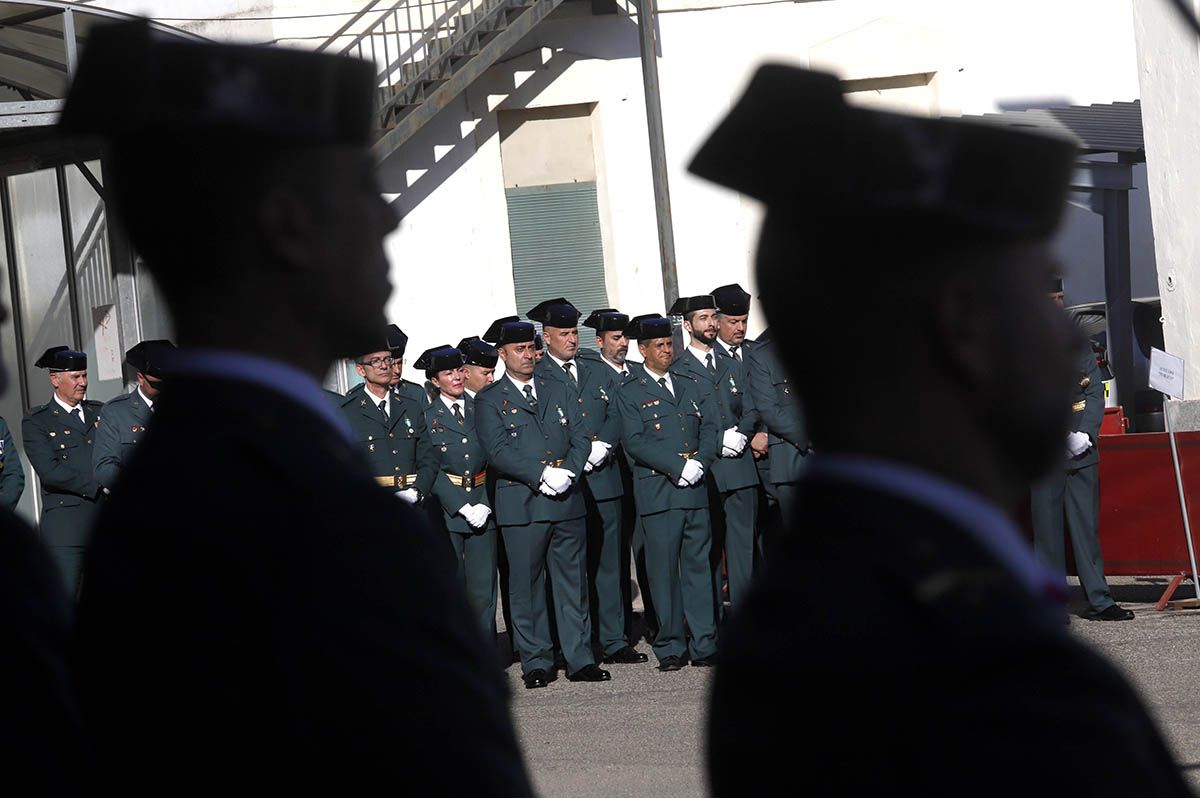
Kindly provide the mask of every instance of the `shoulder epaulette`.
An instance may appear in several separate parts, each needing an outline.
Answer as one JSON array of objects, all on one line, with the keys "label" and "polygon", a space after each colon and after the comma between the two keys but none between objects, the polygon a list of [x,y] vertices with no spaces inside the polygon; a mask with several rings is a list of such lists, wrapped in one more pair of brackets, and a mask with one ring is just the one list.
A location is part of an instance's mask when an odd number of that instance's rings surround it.
[{"label": "shoulder epaulette", "polygon": [[126,392],[118,395],[109,400],[105,405],[111,405],[120,402],[128,401],[132,398],[133,394],[132,392]]}]

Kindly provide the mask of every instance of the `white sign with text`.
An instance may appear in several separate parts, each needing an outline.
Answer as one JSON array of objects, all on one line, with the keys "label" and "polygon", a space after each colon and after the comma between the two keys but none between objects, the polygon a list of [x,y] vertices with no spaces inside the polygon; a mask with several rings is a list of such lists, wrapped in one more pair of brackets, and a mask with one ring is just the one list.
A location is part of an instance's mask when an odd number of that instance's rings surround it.
[{"label": "white sign with text", "polygon": [[1184,399],[1184,363],[1183,359],[1152,347],[1151,352],[1149,382],[1150,387],[1175,399]]}]

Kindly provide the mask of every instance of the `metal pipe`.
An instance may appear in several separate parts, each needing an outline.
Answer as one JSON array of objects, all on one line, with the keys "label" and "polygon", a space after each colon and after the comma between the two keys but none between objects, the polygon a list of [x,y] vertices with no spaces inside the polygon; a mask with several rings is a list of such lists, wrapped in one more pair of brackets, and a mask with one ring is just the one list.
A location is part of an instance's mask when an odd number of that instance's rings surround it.
[{"label": "metal pipe", "polygon": [[17,257],[15,242],[15,226],[13,220],[13,210],[8,178],[0,178],[0,214],[3,226],[5,255],[7,261],[10,290],[10,309],[12,317],[17,360],[18,380],[23,409],[27,412],[31,409],[31,399],[27,373],[27,361],[23,314],[19,284]]},{"label": "metal pipe", "polygon": [[72,325],[73,345],[76,350],[82,350],[82,336],[81,332],[82,322],[80,316],[75,264],[73,255],[74,247],[67,183],[64,167],[60,166],[55,168],[57,181],[61,226],[64,243],[64,259],[66,263],[66,276],[69,304],[72,317]]},{"label": "metal pipe", "polygon": [[77,43],[73,9],[64,10],[63,19],[63,39],[65,47],[65,60],[68,77],[74,77],[77,61]]},{"label": "metal pipe", "polygon": [[661,273],[666,310],[678,299],[679,291],[664,138],[657,60],[656,22],[657,18],[656,0],[639,0],[638,26],[651,163],[651,174],[656,213]]},{"label": "metal pipe", "polygon": [[1103,192],[1103,221],[1104,265],[1108,358],[1115,376],[1118,395],[1117,402],[1131,409],[1134,405],[1134,393],[1140,386],[1134,385],[1132,307],[1130,265],[1129,200],[1127,191],[1107,189]]},{"label": "metal pipe", "polygon": [[1171,411],[1170,398],[1164,394],[1164,417],[1169,438],[1184,528],[1192,574],[1195,596],[1200,599],[1200,578],[1198,578],[1197,564],[1190,526],[1189,516],[1177,448],[1174,426],[1171,421]]}]

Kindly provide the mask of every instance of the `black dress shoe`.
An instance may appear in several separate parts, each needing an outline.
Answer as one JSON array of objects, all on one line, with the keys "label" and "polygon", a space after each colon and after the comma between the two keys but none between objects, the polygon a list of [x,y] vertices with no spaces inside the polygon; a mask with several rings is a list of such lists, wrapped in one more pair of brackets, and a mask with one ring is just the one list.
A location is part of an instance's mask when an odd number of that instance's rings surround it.
[{"label": "black dress shoe", "polygon": [[588,664],[574,673],[568,673],[567,680],[574,682],[596,682],[609,681],[612,675],[607,671],[598,667],[596,664]]},{"label": "black dress shoe", "polygon": [[633,664],[644,663],[648,661],[648,655],[634,650],[631,646],[626,646],[611,654],[606,656],[602,660],[604,664]]},{"label": "black dress shoe", "polygon": [[683,659],[677,656],[667,656],[662,659],[658,666],[658,670],[666,672],[669,671],[677,671],[681,669],[685,663]]},{"label": "black dress shoe", "polygon": [[547,671],[540,669],[536,669],[522,676],[526,690],[527,689],[545,688],[552,680]]},{"label": "black dress shoe", "polygon": [[1104,610],[1099,612],[1094,612],[1089,616],[1092,620],[1111,621],[1120,621],[1129,620],[1134,618],[1133,612],[1116,604],[1113,604]]},{"label": "black dress shoe", "polygon": [[691,665],[695,667],[714,667],[717,663],[717,655],[713,654],[702,658],[696,658],[691,661]]}]

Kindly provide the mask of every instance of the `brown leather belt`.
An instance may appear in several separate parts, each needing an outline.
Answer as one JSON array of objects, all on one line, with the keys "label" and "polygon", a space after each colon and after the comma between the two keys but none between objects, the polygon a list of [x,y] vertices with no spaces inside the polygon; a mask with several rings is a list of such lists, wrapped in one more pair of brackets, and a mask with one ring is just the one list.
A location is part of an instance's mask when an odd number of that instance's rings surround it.
[{"label": "brown leather belt", "polygon": [[558,459],[556,460],[545,460],[539,461],[544,465],[557,468],[561,467],[565,459]]},{"label": "brown leather belt", "polygon": [[478,488],[486,484],[487,471],[485,470],[470,476],[462,476],[451,474],[445,475],[453,485],[457,487]]},{"label": "brown leather belt", "polygon": [[399,489],[405,489],[414,485],[418,476],[415,474],[398,475],[380,476],[374,477],[377,484],[383,487]]},{"label": "brown leather belt", "polygon": [[698,456],[698,451],[691,451],[693,452],[679,453],[677,454],[682,457],[686,460],[691,459]]},{"label": "brown leather belt", "polygon": [[1074,403],[1072,407],[1072,411],[1076,413],[1085,411],[1086,405],[1086,400],[1081,400]]}]

